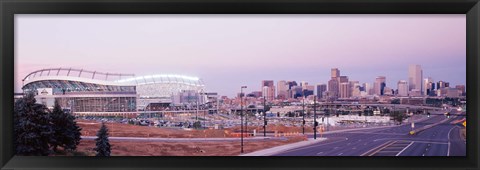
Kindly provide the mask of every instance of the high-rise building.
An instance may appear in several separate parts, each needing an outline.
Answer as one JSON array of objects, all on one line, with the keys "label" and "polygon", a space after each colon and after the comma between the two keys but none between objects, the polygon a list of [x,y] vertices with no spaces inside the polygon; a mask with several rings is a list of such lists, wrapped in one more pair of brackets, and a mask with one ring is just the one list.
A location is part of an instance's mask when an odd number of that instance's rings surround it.
[{"label": "high-rise building", "polygon": [[[261,87],[262,92],[262,96],[266,97],[266,100],[271,101],[274,99],[275,95],[275,90],[274,81],[272,80],[263,80],[262,83],[262,89]],[[266,87],[268,88],[265,88]]]},{"label": "high-rise building", "polygon": [[288,93],[289,87],[286,81],[285,80],[281,80],[277,82],[277,98],[280,99],[284,99],[288,98]]},{"label": "high-rise building", "polygon": [[332,68],[331,71],[331,78],[336,78],[340,76],[340,70],[337,68]]},{"label": "high-rise building", "polygon": [[349,81],[347,76],[340,76],[338,79],[339,83],[347,83]]},{"label": "high-rise building", "polygon": [[300,86],[292,86],[291,90],[291,94],[292,98],[297,98],[302,96],[303,94],[302,87]]},{"label": "high-rise building", "polygon": [[307,96],[314,95],[315,86],[311,85],[307,85],[303,88],[304,96]]},{"label": "high-rise building", "polygon": [[347,82],[342,82],[344,83],[340,83],[340,92],[339,97],[342,98],[349,98],[350,96],[350,84]]},{"label": "high-rise building", "polygon": [[301,81],[300,84],[300,85],[302,88],[306,88],[306,87],[308,84],[309,83],[305,81]]},{"label": "high-rise building", "polygon": [[350,96],[356,97],[360,96],[361,87],[359,83],[359,81],[349,81],[350,91]]},{"label": "high-rise building", "polygon": [[274,81],[272,80],[263,80],[262,83],[261,88],[263,89],[264,86],[268,86],[269,87],[274,86]]},{"label": "high-rise building", "polygon": [[368,83],[363,83],[363,89],[367,95],[372,95],[373,94],[372,85]]},{"label": "high-rise building", "polygon": [[384,91],[384,89],[386,86],[386,77],[384,76],[378,76],[375,81],[374,85],[373,89],[374,87],[374,94],[377,95],[383,95]]},{"label": "high-rise building", "polygon": [[459,90],[462,96],[465,96],[465,85],[456,85],[455,88]]},{"label": "high-rise building", "polygon": [[409,86],[409,91],[416,89],[421,92],[422,92],[423,88],[422,85],[423,87],[422,79],[423,81],[423,72],[420,65],[410,65],[409,68],[408,80]]},{"label": "high-rise building", "polygon": [[409,87],[408,82],[404,80],[400,80],[397,84],[398,94],[398,96],[408,96]]},{"label": "high-rise building", "polygon": [[328,91],[329,91],[331,96],[329,97],[336,98],[337,98],[339,91],[339,83],[336,78],[332,78],[332,79],[328,81]]},{"label": "high-rise building", "polygon": [[428,95],[432,95],[432,91],[433,93],[435,89],[435,83],[434,83],[432,78],[430,77],[429,77],[423,80],[423,89],[424,87],[423,95],[430,96]]},{"label": "high-rise building", "polygon": [[317,84],[316,87],[316,92],[317,98],[321,99],[322,97],[323,99],[323,91],[324,93],[327,89],[327,85],[325,84]]},{"label": "high-rise building", "polygon": [[438,82],[437,83],[437,89],[441,89],[449,87],[449,83],[444,81],[440,81]]},{"label": "high-rise building", "polygon": [[331,80],[328,81],[328,91],[330,92],[329,94],[329,98],[333,99],[337,99],[339,97],[340,89],[340,83],[347,83],[348,81],[348,77],[346,76],[340,76],[340,70],[337,68],[332,68],[331,71]]}]

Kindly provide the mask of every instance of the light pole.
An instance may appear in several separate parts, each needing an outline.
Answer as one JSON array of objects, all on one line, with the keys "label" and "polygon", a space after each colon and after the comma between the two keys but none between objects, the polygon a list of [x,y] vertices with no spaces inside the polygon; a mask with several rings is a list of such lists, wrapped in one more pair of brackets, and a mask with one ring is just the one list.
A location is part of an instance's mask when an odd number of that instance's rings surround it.
[{"label": "light pole", "polygon": [[266,115],[266,99],[264,95],[264,110],[263,108],[264,112],[264,137],[266,137],[266,128],[267,124]]},{"label": "light pole", "polygon": [[241,86],[240,100],[241,108],[241,153],[243,153],[244,152],[243,147],[243,89],[248,87],[246,86]]},{"label": "light pole", "polygon": [[316,139],[317,133],[316,134],[317,130],[317,126],[318,124],[316,120],[316,95],[314,98],[314,130],[313,128],[314,132],[314,139]]},{"label": "light pole", "polygon": [[303,116],[302,122],[303,126],[302,124],[302,134],[305,134],[305,90],[302,90],[303,101],[302,108],[303,106],[302,113],[302,118]]}]

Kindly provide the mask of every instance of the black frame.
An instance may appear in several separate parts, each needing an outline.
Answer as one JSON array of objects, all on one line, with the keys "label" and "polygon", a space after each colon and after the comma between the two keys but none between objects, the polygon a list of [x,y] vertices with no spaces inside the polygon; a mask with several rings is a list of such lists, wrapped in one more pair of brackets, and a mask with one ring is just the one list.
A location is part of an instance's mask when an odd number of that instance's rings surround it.
[{"label": "black frame", "polygon": [[[252,169],[351,169],[355,168],[368,169],[418,169],[422,168],[439,169],[479,169],[479,139],[478,122],[480,122],[478,115],[479,93],[479,67],[480,11],[480,5],[479,0],[137,0],[35,0],[3,0],[0,4],[1,17],[0,34],[1,39],[0,81],[2,85],[0,89],[0,168],[5,169],[80,169],[91,168],[110,169],[114,168],[135,169],[239,169],[247,168]],[[12,127],[14,67],[14,14],[134,14],[132,13],[145,14],[466,14],[467,26],[467,84],[469,88],[467,102],[469,123],[467,127],[467,157],[317,157],[111,157],[107,158],[93,157],[22,157],[13,155],[12,139],[13,131]]]}]

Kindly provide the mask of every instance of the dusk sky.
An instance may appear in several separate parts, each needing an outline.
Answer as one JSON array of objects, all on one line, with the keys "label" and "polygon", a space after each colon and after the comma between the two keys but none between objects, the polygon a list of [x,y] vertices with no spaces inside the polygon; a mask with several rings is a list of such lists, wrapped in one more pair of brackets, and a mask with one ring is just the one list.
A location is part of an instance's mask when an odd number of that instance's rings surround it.
[{"label": "dusk sky", "polygon": [[306,81],[310,84],[325,83],[330,79],[330,68],[339,68],[342,75],[346,75],[349,79],[372,84],[377,76],[386,76],[387,86],[396,89],[398,80],[408,80],[408,64],[418,64],[422,66],[424,78],[432,77],[435,82],[442,80],[449,82],[451,86],[466,84],[466,22],[464,14],[446,15],[37,15],[15,14],[15,91],[20,92],[23,78],[30,72],[45,68],[80,68],[103,72],[132,73],[138,76],[153,74],[178,74],[199,77],[205,82],[207,91],[214,92],[231,97],[240,91],[241,85],[248,85],[247,92],[260,91],[261,80],[274,80],[276,84],[280,80]]}]

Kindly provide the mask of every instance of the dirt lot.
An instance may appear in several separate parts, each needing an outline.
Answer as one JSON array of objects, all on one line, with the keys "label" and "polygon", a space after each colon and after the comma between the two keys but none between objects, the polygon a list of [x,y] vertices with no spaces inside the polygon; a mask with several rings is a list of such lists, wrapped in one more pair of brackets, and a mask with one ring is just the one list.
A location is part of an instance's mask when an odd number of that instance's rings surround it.
[{"label": "dirt lot", "polygon": [[[192,138],[215,137],[230,137],[228,130],[215,130],[211,129],[205,130],[188,130],[168,128],[162,128],[143,126],[134,125],[117,123],[106,123],[106,125],[109,130],[109,136],[120,137],[150,137],[173,138]],[[84,120],[78,122],[78,125],[82,128],[82,132],[81,132],[83,136],[95,136],[101,125],[100,123],[92,121],[82,121]]]},{"label": "dirt lot", "polygon": [[[114,141],[110,141],[112,148],[112,156],[235,156],[240,154],[240,141],[230,142],[232,141],[226,142],[136,142]],[[276,140],[254,141],[244,141],[244,149],[245,153],[256,151],[290,143],[293,143],[305,140],[305,138],[297,136],[298,137],[291,137],[286,140]],[[94,156],[96,152],[92,151],[95,146],[95,141],[82,140],[78,147],[77,151],[89,156]]]},{"label": "dirt lot", "polygon": [[[112,156],[232,156],[240,154],[240,139],[239,141],[197,142],[162,142],[110,141],[112,148]],[[178,138],[228,137],[233,137],[234,130],[230,129],[215,130],[211,129],[205,130],[189,130],[151,127],[125,124],[115,123],[105,123],[109,129],[109,136],[122,137],[155,137]],[[245,153],[251,152],[272,147],[305,140],[304,136],[295,136],[280,140],[244,141],[244,149]],[[86,121],[82,120],[77,123],[82,129],[82,136],[94,136],[102,124],[92,121]],[[77,149],[78,155],[83,155],[94,156],[95,141],[91,140],[82,140]],[[297,129],[294,129],[281,126],[277,126],[276,129],[282,132],[301,132]],[[263,130],[263,127],[255,127],[259,129]],[[276,126],[269,126],[270,129]],[[234,129],[240,130],[240,127]],[[254,127],[248,127],[253,129]]]},{"label": "dirt lot", "polygon": [[[206,137],[208,138],[212,137],[216,138],[223,137],[236,137],[233,133],[240,132],[240,126],[236,127],[223,129],[219,130],[212,129],[202,130],[187,130],[171,128],[162,128],[143,126],[134,125],[117,123],[106,123],[109,130],[109,135],[116,137],[150,137],[173,138],[202,138]],[[85,121],[83,120],[78,122],[78,124],[82,129],[82,136],[95,136],[101,125],[100,123],[92,121]],[[295,132],[302,133],[302,127],[287,127],[283,125],[267,125],[267,132],[287,133]],[[251,133],[255,128],[258,136],[263,132],[263,126],[248,126],[247,130]],[[314,132],[311,126],[305,127],[305,132]],[[330,130],[337,129],[334,127],[330,127]]]}]

